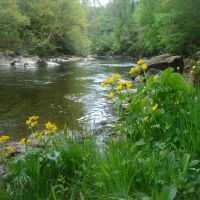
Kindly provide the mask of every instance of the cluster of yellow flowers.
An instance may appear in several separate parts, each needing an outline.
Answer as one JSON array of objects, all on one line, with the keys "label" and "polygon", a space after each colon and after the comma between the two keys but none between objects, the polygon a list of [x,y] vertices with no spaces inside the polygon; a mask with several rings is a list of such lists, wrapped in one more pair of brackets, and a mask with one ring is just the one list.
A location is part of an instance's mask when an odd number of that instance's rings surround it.
[{"label": "cluster of yellow flowers", "polygon": [[45,125],[46,129],[52,131],[56,131],[57,130],[57,126],[54,124],[50,122],[47,122]]},{"label": "cluster of yellow flowers", "polygon": [[26,124],[30,126],[30,127],[34,127],[36,124],[37,126],[38,120],[39,117],[35,115],[32,116],[28,118],[30,119],[26,120]]},{"label": "cluster of yellow flowers", "polygon": [[7,146],[9,147],[5,147],[4,150],[6,152],[15,152],[16,150],[16,148],[11,146]]},{"label": "cluster of yellow flowers", "polygon": [[[54,124],[50,122],[48,122],[45,124],[46,132],[45,130],[45,135],[47,136],[52,132],[56,131],[57,130],[57,126]],[[31,126],[31,127],[35,126],[38,122],[38,119],[39,117],[35,115],[34,115],[30,117],[29,118],[26,122],[26,124]],[[36,139],[41,139],[43,134],[41,133],[43,132],[40,132],[36,131],[35,133],[34,131],[33,137]],[[19,143],[22,145],[23,145],[27,144],[31,142],[31,140],[26,138],[22,138]]]},{"label": "cluster of yellow flowers", "polygon": [[[142,70],[145,71],[147,70],[147,64],[143,63],[143,62],[141,59],[137,61],[137,64],[141,66]],[[134,66],[136,67],[132,67],[129,72],[129,74],[134,74],[132,73],[139,72],[140,71],[140,67],[138,66]]]},{"label": "cluster of yellow flowers", "polygon": [[119,79],[121,77],[120,74],[116,73],[115,73],[110,76],[114,79]]},{"label": "cluster of yellow flowers", "polygon": [[132,67],[129,72],[129,74],[134,74],[132,73],[137,72],[141,69],[137,66],[133,67]]},{"label": "cluster of yellow flowers", "polygon": [[[1,158],[6,157],[8,157],[10,153],[17,151],[16,150],[16,148],[11,146],[7,146],[9,147],[4,147],[1,149],[0,156]],[[9,140],[10,137],[5,135],[0,137],[0,142],[4,142],[8,140]]]},{"label": "cluster of yellow flowers", "polygon": [[106,78],[101,84],[102,88],[103,87],[107,84],[112,84],[113,83],[115,79],[119,79],[121,76],[117,73],[115,73],[111,75]]},{"label": "cluster of yellow flowers", "polygon": [[0,142],[2,142],[6,141],[11,137],[7,136],[1,136],[0,138]]},{"label": "cluster of yellow flowers", "polygon": [[117,84],[116,88],[119,92],[120,91],[122,90],[123,86],[127,88],[130,88],[134,85],[129,81],[118,81]]},{"label": "cluster of yellow flowers", "polygon": [[57,130],[57,126],[54,124],[50,122],[47,122],[45,125],[46,129],[45,134],[47,136],[52,132],[53,132]]},{"label": "cluster of yellow flowers", "polygon": [[[111,75],[106,78],[101,84],[102,88],[103,87],[107,84],[111,84],[115,83],[115,85],[113,85],[117,91],[121,91],[124,88],[130,88],[134,85],[129,81],[120,81],[122,80],[115,81],[121,77],[118,73],[115,73]],[[108,95],[109,98],[112,98],[115,94],[112,92],[111,91]],[[138,69],[139,71],[139,67],[137,67]]]},{"label": "cluster of yellow flowers", "polygon": [[16,152],[16,148],[11,146],[10,146],[3,148],[0,154],[1,158],[3,158],[7,157],[12,153]]},{"label": "cluster of yellow flowers", "polygon": [[30,139],[22,138],[19,143],[22,145],[30,143],[32,141]]}]

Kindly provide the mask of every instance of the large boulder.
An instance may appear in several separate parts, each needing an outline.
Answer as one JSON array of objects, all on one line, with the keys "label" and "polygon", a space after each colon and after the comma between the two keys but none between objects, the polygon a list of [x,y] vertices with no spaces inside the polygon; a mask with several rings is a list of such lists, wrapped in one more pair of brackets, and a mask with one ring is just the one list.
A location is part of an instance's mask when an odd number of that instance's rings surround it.
[{"label": "large boulder", "polygon": [[162,71],[169,67],[175,68],[174,69],[175,71],[181,73],[182,75],[184,68],[184,62],[182,57],[180,56],[173,56],[169,54],[163,54],[165,55],[161,55],[151,58],[150,60],[146,60],[145,63],[146,63],[148,67],[147,72],[156,71]]}]

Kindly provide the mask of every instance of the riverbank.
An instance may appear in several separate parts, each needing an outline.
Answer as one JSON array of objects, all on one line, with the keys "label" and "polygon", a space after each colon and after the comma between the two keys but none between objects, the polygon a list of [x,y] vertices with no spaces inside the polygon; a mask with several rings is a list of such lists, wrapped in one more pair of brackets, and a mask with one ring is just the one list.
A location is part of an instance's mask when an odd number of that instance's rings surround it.
[{"label": "riverbank", "polygon": [[[41,146],[36,149],[26,148],[30,141],[25,139],[20,143],[25,149],[25,154],[22,158],[6,160],[5,165],[7,173],[0,179],[0,194],[3,199],[29,199],[50,198],[62,200],[67,199],[109,199],[142,199],[146,198],[151,199],[199,199],[200,189],[199,175],[200,165],[199,155],[200,151],[199,146],[199,124],[200,100],[199,88],[194,88],[177,73],[172,73],[172,69],[168,69],[155,76],[150,76],[145,83],[141,83],[135,95],[129,92],[129,83],[120,81],[117,74],[112,75],[113,82],[110,75],[103,83],[110,85],[110,89],[113,94],[110,97],[121,119],[123,119],[121,124],[116,124],[115,129],[115,133],[119,131],[120,135],[115,134],[108,138],[105,148],[99,148],[94,137],[86,134],[84,137],[80,138],[75,134],[71,139],[66,128],[58,132],[55,124],[49,122],[45,125],[46,129],[44,133],[48,139],[44,140],[40,136],[42,132],[37,127],[40,119],[36,116],[29,118],[27,122],[28,126],[31,126],[35,137],[40,142]],[[121,104],[127,99],[132,99],[126,109],[122,109]],[[195,69],[195,73],[199,71],[200,65],[198,64]],[[115,84],[123,86],[116,88]],[[119,101],[114,101],[116,97]]]},{"label": "riverbank", "polygon": [[15,52],[7,50],[8,51],[0,51],[0,66],[8,66],[16,68],[35,68],[40,64],[42,64],[50,67],[54,66],[58,66],[60,64],[68,62],[86,61],[90,61],[95,60],[94,57],[90,56],[86,57],[69,55],[64,55],[53,57],[55,56],[49,57],[42,57],[27,55],[17,55]]}]

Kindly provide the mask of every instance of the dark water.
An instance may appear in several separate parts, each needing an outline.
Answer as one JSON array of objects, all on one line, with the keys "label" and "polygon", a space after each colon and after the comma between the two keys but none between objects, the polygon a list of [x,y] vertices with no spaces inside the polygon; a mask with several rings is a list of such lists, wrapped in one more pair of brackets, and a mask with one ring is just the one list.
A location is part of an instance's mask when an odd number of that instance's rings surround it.
[{"label": "dark water", "polygon": [[118,72],[126,76],[131,65],[129,61],[115,60],[102,60],[66,63],[55,67],[50,67],[40,66],[36,68],[28,69],[13,69],[7,66],[0,66],[0,135],[5,134],[10,135],[12,139],[17,139],[23,136],[28,131],[24,121],[30,116],[34,114],[39,116],[39,124],[41,129],[44,129],[44,123],[48,121],[56,123],[59,128],[63,128],[65,122],[69,128],[77,131],[83,127],[93,127],[95,124],[105,120],[113,115],[110,108],[110,102],[107,100],[108,88],[101,88],[99,84],[104,80],[107,75]]}]

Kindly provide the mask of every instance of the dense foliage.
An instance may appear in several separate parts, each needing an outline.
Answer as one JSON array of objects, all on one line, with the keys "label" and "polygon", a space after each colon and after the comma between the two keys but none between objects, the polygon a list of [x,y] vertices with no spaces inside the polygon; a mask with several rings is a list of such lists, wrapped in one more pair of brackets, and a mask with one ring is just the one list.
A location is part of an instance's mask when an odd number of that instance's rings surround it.
[{"label": "dense foliage", "polygon": [[92,48],[94,52],[101,53],[107,52],[114,53],[121,53],[125,52],[134,56],[143,55],[150,55],[167,52],[170,53],[176,53],[186,55],[199,51],[200,41],[199,34],[200,36],[200,1],[198,0],[152,0],[141,0],[137,1],[131,0],[113,0],[104,8],[96,8],[96,11],[91,11],[91,34],[94,35],[92,42]]},{"label": "dense foliage", "polygon": [[57,52],[76,54],[88,54],[90,49],[92,53],[104,54],[108,53],[117,54],[124,53],[136,56],[147,55],[151,55],[168,52],[169,53],[176,53],[186,55],[199,51],[200,41],[199,37],[200,33],[200,4],[199,0],[175,0],[177,1],[169,0],[115,0],[111,1],[105,6],[94,6],[100,1],[78,0],[58,0],[54,1],[46,0],[33,0],[29,1],[21,0],[0,0],[0,49],[9,49],[17,51],[39,54],[49,54]]},{"label": "dense foliage", "polygon": [[58,0],[54,1],[48,0],[0,0],[0,49],[9,49],[22,52],[34,53],[39,55],[48,54],[55,52],[59,52],[75,54],[87,54],[89,47],[89,41],[87,37],[87,20],[85,10],[78,0]]}]

